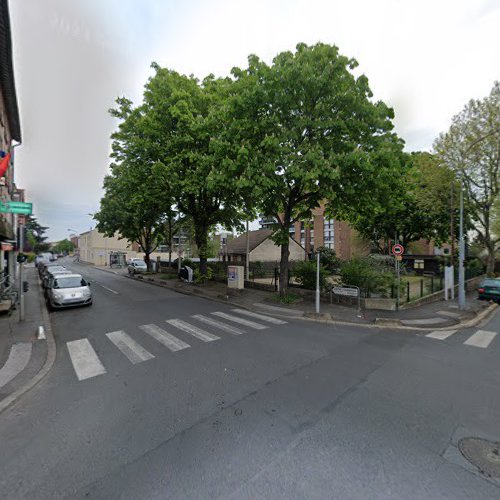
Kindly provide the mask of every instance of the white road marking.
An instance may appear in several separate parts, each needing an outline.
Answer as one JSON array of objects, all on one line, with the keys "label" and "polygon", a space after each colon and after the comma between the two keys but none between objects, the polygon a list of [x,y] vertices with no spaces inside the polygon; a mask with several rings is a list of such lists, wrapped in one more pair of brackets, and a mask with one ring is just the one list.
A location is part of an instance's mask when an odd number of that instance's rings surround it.
[{"label": "white road marking", "polygon": [[80,381],[106,373],[106,370],[100,361],[96,353],[88,339],[81,339],[79,340],[67,342],[67,346],[74,369],[77,376]]},{"label": "white road marking", "polygon": [[212,341],[217,340],[221,337],[216,336],[186,322],[181,320],[175,319],[166,320],[166,322],[175,327],[190,334],[199,339],[205,342],[209,342]]},{"label": "white road marking", "polygon": [[99,283],[98,284],[98,285],[107,290],[115,294],[119,294],[119,292],[113,290]]},{"label": "white road marking", "polygon": [[470,345],[476,347],[483,348],[487,348],[496,336],[497,334],[496,332],[481,330],[479,330],[475,333],[464,342],[465,345]]},{"label": "white road marking", "polygon": [[168,332],[154,324],[140,325],[139,328],[150,335],[156,340],[161,343],[173,352],[181,350],[190,347],[190,345],[177,338]]},{"label": "white road marking", "polygon": [[232,311],[241,314],[265,321],[273,324],[280,325],[285,324],[288,322],[282,320],[265,315],[253,312],[243,309],[232,309]]},{"label": "white road marking", "polygon": [[129,359],[131,363],[136,364],[154,358],[155,356],[149,352],[123,331],[113,331],[105,334],[115,346]]},{"label": "white road marking", "polygon": [[204,323],[218,328],[229,333],[237,335],[244,334],[245,331],[238,328],[223,323],[208,317],[201,315],[193,315],[192,317],[197,320]]},{"label": "white road marking", "polygon": [[26,343],[17,343],[12,345],[7,361],[0,370],[0,388],[4,387],[9,382],[21,372],[25,369],[30,359],[32,351],[32,345],[31,341]]},{"label": "white road marking", "polygon": [[432,338],[440,340],[443,340],[447,338],[456,333],[457,330],[449,330],[443,331],[445,330],[441,331],[434,331],[429,334],[426,335],[426,337]]},{"label": "white road marking", "polygon": [[250,327],[255,329],[260,330],[268,328],[268,327],[252,321],[230,315],[223,312],[213,312],[210,314],[218,316],[225,319]]}]

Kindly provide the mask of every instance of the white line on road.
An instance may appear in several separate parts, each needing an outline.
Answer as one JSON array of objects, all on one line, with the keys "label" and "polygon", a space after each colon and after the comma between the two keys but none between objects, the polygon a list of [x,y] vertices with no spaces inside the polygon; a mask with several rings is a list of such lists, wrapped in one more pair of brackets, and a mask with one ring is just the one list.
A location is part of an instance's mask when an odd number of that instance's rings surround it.
[{"label": "white line on road", "polygon": [[250,327],[255,329],[260,330],[268,328],[268,327],[252,321],[237,317],[221,312],[213,312],[210,314],[218,316],[225,319]]},{"label": "white line on road", "polygon": [[221,337],[216,336],[186,322],[181,320],[175,319],[166,320],[166,322],[175,327],[185,332],[190,334],[199,339],[205,342],[209,342],[212,341],[217,340]]},{"label": "white line on road", "polygon": [[100,361],[96,353],[88,339],[81,339],[79,340],[67,342],[67,346],[74,370],[77,376],[80,381],[106,373],[106,370]]},{"label": "white line on road", "polygon": [[115,294],[119,294],[120,293],[107,287],[99,283],[97,283],[98,285],[107,290]]},{"label": "white line on road", "polygon": [[178,351],[190,347],[190,345],[177,338],[161,328],[154,324],[148,324],[139,326],[140,329],[149,334],[149,335],[172,351]]},{"label": "white line on road", "polygon": [[475,334],[472,335],[469,339],[464,342],[465,345],[470,345],[476,347],[483,348],[487,348],[496,336],[498,334],[495,332],[482,330],[478,330]]},{"label": "white line on road", "polygon": [[440,340],[443,340],[447,338],[456,333],[457,330],[447,330],[445,331],[434,331],[429,334],[426,335],[426,337],[432,338]]},{"label": "white line on road", "polygon": [[229,333],[237,335],[244,334],[245,331],[238,328],[223,323],[208,317],[201,315],[193,315],[192,317],[197,320],[204,323],[218,328]]},{"label": "white line on road", "polygon": [[260,314],[243,309],[232,309],[232,311],[241,314],[258,319],[274,324],[279,325],[286,324],[287,322],[276,318],[270,317],[266,315]]},{"label": "white line on road", "polygon": [[136,364],[154,358],[155,356],[149,352],[123,331],[113,331],[115,332],[106,333],[106,335],[110,340],[133,364]]},{"label": "white line on road", "polygon": [[9,382],[21,372],[27,365],[30,359],[32,351],[32,345],[30,341],[26,343],[17,343],[12,345],[7,361],[0,370],[0,388],[4,387]]}]

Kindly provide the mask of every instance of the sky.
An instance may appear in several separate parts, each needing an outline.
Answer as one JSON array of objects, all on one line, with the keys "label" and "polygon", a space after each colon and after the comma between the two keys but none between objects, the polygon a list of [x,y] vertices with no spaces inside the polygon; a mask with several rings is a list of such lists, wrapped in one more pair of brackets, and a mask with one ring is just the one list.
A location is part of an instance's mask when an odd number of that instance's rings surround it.
[{"label": "sky", "polygon": [[26,189],[38,221],[48,227],[49,241],[58,241],[96,226],[92,216],[99,208],[103,179],[109,168],[110,136],[118,123],[107,113],[118,96],[126,96],[136,103],[141,102],[143,87],[151,73],[151,61],[185,74],[226,76],[234,66],[245,67],[248,55],[255,54],[269,63],[278,52],[294,49],[297,43],[327,43],[337,45],[341,53],[358,60],[357,74],[365,73],[376,100],[382,100],[395,109],[395,130],[406,143],[406,151],[431,150],[434,139],[449,128],[452,119],[470,99],[482,98],[489,94],[495,80],[500,80],[500,0],[488,0],[183,0],[10,0],[14,68],[23,139],[21,147],[16,148],[15,167],[16,185]]}]

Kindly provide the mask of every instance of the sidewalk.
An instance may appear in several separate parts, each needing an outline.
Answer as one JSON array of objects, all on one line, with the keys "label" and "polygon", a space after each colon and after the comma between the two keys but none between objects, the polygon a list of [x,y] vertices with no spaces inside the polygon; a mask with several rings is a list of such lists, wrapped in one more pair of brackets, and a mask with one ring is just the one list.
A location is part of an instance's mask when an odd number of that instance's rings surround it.
[{"label": "sidewalk", "polygon": [[[319,316],[315,311],[315,301],[310,298],[303,298],[289,305],[279,302],[274,292],[252,289],[237,290],[229,289],[224,283],[210,282],[204,285],[187,284],[176,279],[168,280],[156,279],[153,274],[131,278],[171,289],[180,293],[201,296],[214,300],[257,311],[287,317],[304,318],[317,321],[378,327],[389,326],[393,328],[409,328],[436,329],[470,325],[473,322],[477,322],[483,317],[493,313],[499,306],[477,300],[475,291],[468,293],[466,299],[466,311],[459,311],[457,301],[440,301],[422,305],[416,308],[397,311],[373,310],[366,310],[358,311],[356,307],[352,307],[321,301]],[[100,269],[104,271],[113,272],[108,269]],[[123,274],[118,271],[114,274]]]},{"label": "sidewalk", "polygon": [[[55,345],[52,335],[49,318],[44,303],[42,290],[39,283],[38,274],[34,266],[27,265],[25,269],[26,279],[29,283],[29,290],[25,295],[25,321],[19,322],[19,306],[10,316],[0,315],[0,412],[15,401],[22,394],[34,386],[48,371],[52,365],[55,358]],[[43,325],[47,340],[37,340],[38,327]]]}]

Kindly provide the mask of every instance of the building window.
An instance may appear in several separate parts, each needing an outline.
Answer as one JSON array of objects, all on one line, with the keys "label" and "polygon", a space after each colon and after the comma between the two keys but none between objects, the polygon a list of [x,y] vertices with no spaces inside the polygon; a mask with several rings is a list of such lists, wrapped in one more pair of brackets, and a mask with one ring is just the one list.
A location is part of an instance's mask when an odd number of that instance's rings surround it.
[{"label": "building window", "polygon": [[335,240],[334,235],[334,220],[332,219],[329,220],[325,219],[324,222],[324,245],[325,247],[330,249],[334,249],[334,244]]}]

